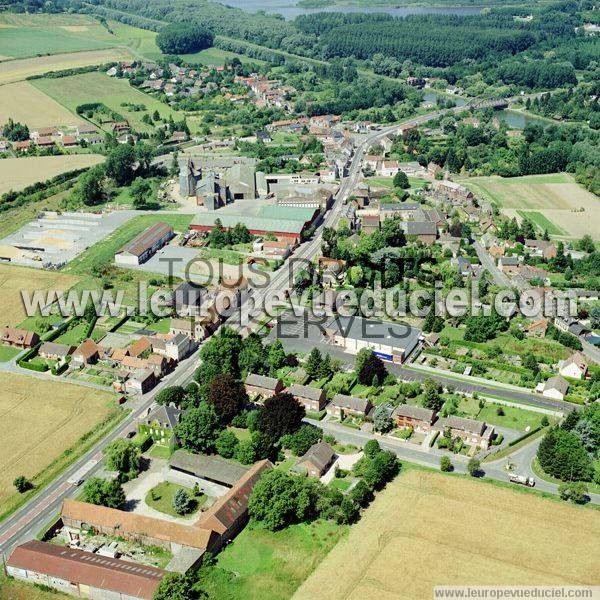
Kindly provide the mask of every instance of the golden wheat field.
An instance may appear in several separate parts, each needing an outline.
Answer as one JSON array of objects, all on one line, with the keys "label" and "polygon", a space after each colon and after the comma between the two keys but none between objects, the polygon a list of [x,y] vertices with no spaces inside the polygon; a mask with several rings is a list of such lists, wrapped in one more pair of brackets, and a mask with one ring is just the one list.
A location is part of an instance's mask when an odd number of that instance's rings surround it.
[{"label": "golden wheat field", "polygon": [[600,585],[600,513],[592,509],[577,507],[472,480],[459,479],[432,472],[412,470],[400,476],[381,493],[347,537],[336,546],[294,596],[294,600],[431,600],[435,585]]},{"label": "golden wheat field", "polygon": [[72,126],[81,124],[83,120],[72,113],[29,83],[24,81],[0,86],[0,123],[6,123],[10,117],[15,121],[26,124],[31,129],[54,126]]},{"label": "golden wheat field", "polygon": [[52,290],[66,291],[79,281],[78,277],[54,271],[47,271],[4,264],[0,264],[0,296],[2,300],[2,326],[6,325],[15,326],[22,322],[27,316],[21,294],[22,290],[34,291],[39,290],[43,291]]},{"label": "golden wheat field", "polygon": [[104,160],[103,156],[96,154],[75,154],[73,155],[41,156],[35,157],[9,158],[0,161],[0,195],[11,190],[18,191],[34,183],[45,181],[62,173],[96,165]]},{"label": "golden wheat field", "polygon": [[114,398],[113,394],[71,384],[0,372],[0,421],[3,425],[0,440],[0,506],[15,493],[12,483],[16,476],[23,475],[31,479],[45,469],[66,450],[71,447],[86,433],[92,430],[110,414],[110,400]]}]

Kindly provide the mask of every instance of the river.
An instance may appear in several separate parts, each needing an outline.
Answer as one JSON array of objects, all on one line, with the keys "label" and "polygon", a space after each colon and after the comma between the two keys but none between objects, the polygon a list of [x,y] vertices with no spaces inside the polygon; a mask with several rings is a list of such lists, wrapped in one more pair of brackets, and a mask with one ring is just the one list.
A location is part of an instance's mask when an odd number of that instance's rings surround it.
[{"label": "river", "polygon": [[296,6],[298,0],[222,0],[221,3],[242,9],[248,12],[254,13],[262,10],[268,13],[278,13],[288,20],[292,19],[299,15],[308,14],[325,11],[351,13],[349,12],[378,13],[384,12],[396,16],[404,16],[414,14],[447,14],[468,15],[477,14],[481,11],[481,7],[433,7],[411,6],[383,7],[371,7],[335,5],[322,8],[303,8]]}]

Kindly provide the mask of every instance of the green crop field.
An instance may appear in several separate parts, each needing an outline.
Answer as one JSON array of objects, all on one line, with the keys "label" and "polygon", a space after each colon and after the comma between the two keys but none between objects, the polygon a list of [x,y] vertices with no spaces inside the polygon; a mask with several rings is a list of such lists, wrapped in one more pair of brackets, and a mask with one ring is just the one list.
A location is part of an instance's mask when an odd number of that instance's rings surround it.
[{"label": "green crop field", "polygon": [[248,63],[265,64],[264,61],[249,58],[249,57],[213,47],[212,47],[193,54],[180,55],[187,63],[194,64],[198,64],[208,66],[223,66],[225,62],[237,58],[243,63]]},{"label": "green crop field", "polygon": [[[127,80],[112,78],[103,73],[91,72],[57,79],[38,79],[33,82],[37,88],[73,112],[75,112],[77,106],[88,103],[102,103],[127,119],[133,128],[139,131],[151,131],[152,128],[141,120],[143,115],[157,110],[163,119],[171,116],[178,121],[182,116],[167,105],[146,94],[131,87]],[[146,106],[146,111],[134,111],[120,105],[126,103]]]},{"label": "green crop field", "polygon": [[538,229],[542,232],[547,231],[549,235],[565,236],[566,232],[556,225],[540,212],[536,211],[532,211],[518,210],[517,212],[521,217],[526,218],[539,228]]}]

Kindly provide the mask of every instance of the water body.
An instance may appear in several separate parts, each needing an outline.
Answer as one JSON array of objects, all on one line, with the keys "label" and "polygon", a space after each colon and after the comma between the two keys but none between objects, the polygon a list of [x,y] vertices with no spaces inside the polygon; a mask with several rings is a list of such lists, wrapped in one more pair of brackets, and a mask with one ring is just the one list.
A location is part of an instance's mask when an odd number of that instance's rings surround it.
[{"label": "water body", "polygon": [[477,14],[481,11],[481,7],[424,7],[414,6],[380,7],[345,6],[337,5],[320,8],[303,8],[296,6],[297,0],[221,0],[220,3],[242,9],[248,12],[255,13],[259,11],[265,11],[266,13],[279,14],[289,21],[297,16],[325,11],[330,12],[337,12],[388,13],[395,16],[403,16],[415,14],[445,14],[468,15]]},{"label": "water body", "polygon": [[500,120],[505,122],[510,128],[517,129],[524,129],[525,126],[530,123],[538,123],[545,126],[549,125],[548,121],[537,117],[510,110],[495,111],[495,115]]}]

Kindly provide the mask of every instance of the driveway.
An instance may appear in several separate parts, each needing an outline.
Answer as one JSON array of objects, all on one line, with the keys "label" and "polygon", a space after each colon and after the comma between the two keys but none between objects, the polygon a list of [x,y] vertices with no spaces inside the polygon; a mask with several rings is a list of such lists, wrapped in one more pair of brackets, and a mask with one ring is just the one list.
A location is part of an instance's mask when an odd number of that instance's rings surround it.
[{"label": "driveway", "polygon": [[335,477],[336,467],[346,471],[351,471],[356,462],[363,456],[362,450],[361,452],[351,454],[339,455],[330,468],[320,479],[321,482],[326,485],[332,481]]}]

